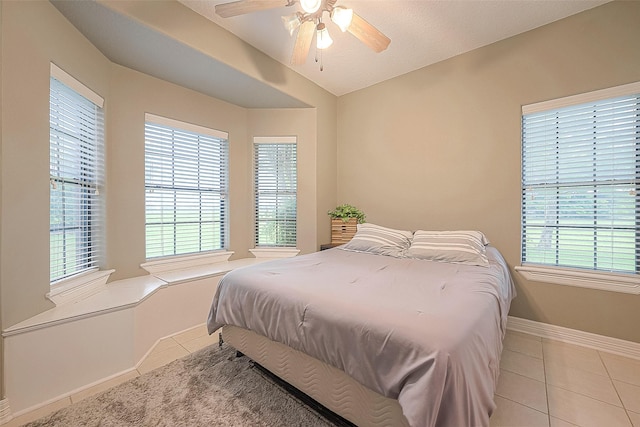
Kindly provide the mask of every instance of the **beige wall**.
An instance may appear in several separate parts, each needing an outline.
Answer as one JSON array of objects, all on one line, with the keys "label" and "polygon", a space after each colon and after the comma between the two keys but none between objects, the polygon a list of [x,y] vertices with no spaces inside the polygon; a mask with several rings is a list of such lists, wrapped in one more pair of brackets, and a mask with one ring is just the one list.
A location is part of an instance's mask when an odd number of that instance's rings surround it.
[{"label": "beige wall", "polygon": [[229,136],[230,222],[230,241],[227,248],[244,254],[247,250],[246,243],[237,237],[247,225],[242,213],[248,209],[247,202],[235,193],[246,194],[250,189],[244,177],[251,166],[246,160],[247,120],[247,110],[118,65],[112,64],[111,70],[110,96],[107,111],[107,185],[107,266],[117,269],[111,278],[116,279],[148,274],[138,266],[145,261],[144,116],[145,112],[228,132]]},{"label": "beige wall", "polygon": [[147,112],[228,132],[230,168],[229,175],[229,238],[228,249],[234,251],[234,258],[251,256],[248,249],[253,248],[252,136],[273,135],[298,135],[300,171],[299,177],[300,195],[299,249],[306,253],[316,250],[315,220],[316,194],[315,188],[316,114],[314,109],[271,110],[267,109],[247,110],[117,65],[112,65],[110,98],[108,107],[107,188],[107,267],[117,269],[112,278],[116,279],[148,274],[138,266],[145,261],[144,152],[144,114]]},{"label": "beige wall", "polygon": [[[234,258],[249,256],[253,236],[251,139],[254,134],[291,134],[299,136],[300,158],[299,180],[304,192],[300,208],[299,245],[303,252],[312,252],[330,231],[317,226],[316,215],[335,205],[336,97],[272,60],[225,32],[216,36],[226,43],[213,43],[196,30],[218,32],[219,28],[176,2],[114,2],[120,9],[130,7],[140,14],[131,19],[150,20],[149,25],[165,25],[164,31],[174,31],[172,36],[211,56],[247,69],[247,73],[282,90],[316,108],[288,110],[248,110],[112,63],[92,45],[47,1],[1,2],[2,16],[2,143],[0,245],[0,315],[3,328],[9,327],[53,306],[45,297],[49,289],[49,255],[48,228],[49,204],[49,65],[52,61],[105,98],[106,144],[106,254],[103,267],[116,270],[111,280],[147,274],[139,266],[145,259],[144,226],[144,112],[151,113],[229,132],[230,156],[230,216],[228,249],[235,252]],[[167,18],[185,25],[166,27]]]},{"label": "beige wall", "polygon": [[[244,257],[251,246],[251,137],[263,134],[295,134],[299,136],[301,201],[299,214],[302,250],[309,253],[330,238],[327,211],[338,202],[350,202],[364,209],[370,221],[401,228],[473,228],[485,231],[513,267],[519,260],[520,105],[640,80],[640,4],[616,2],[337,99],[175,2],[162,2],[162,10],[155,9],[157,2],[111,2],[120,11],[234,67],[316,108],[301,110],[246,110],[111,63],[47,2],[0,2],[2,57],[0,183],[0,324],[6,328],[52,306],[44,297],[48,289],[48,167],[49,61],[57,64],[105,98],[107,129],[107,256],[104,267],[116,268],[115,279],[143,274],[138,265],[144,260],[143,122],[145,111],[230,132],[231,250]],[[640,297],[545,284],[526,282],[515,273],[519,295],[512,305],[512,315],[640,342]],[[178,16],[183,27],[163,27],[169,18]],[[198,28],[215,36],[204,38]]]},{"label": "beige wall", "polygon": [[[2,160],[2,125],[3,117],[2,110],[3,112],[2,103],[2,68],[0,65],[0,212],[2,212],[2,174],[1,170]],[[2,367],[4,364],[4,338],[0,335],[0,399],[5,398],[4,383],[4,375]],[[0,5],[0,56],[2,51],[2,8]],[[0,289],[0,332],[2,329],[2,293]],[[0,242],[2,242],[2,233],[1,220],[0,223]],[[2,246],[0,243],[0,259],[2,259]]]},{"label": "beige wall", "polygon": [[[354,203],[365,211],[370,222],[406,229],[480,229],[503,254],[511,267],[520,264],[520,122],[522,105],[618,85],[640,80],[640,2],[614,2],[563,20],[339,98],[338,105],[338,202]],[[514,272],[518,294],[512,305],[511,315],[623,339],[640,342],[640,296],[529,282]]]},{"label": "beige wall", "polygon": [[154,2],[98,0],[104,5],[178,41],[210,56],[234,68],[255,79],[266,83],[281,91],[315,108],[316,120],[316,152],[315,165],[316,191],[315,216],[320,220],[315,223],[318,244],[330,241],[330,225],[326,212],[336,205],[337,173],[335,158],[337,150],[337,128],[336,124],[337,106],[337,98],[320,87],[312,83],[293,70],[280,64],[220,27],[212,25],[210,21],[177,2],[168,1]]},{"label": "beige wall", "polygon": [[54,306],[44,298],[49,289],[49,100],[50,61],[55,63],[103,97],[108,99],[109,75],[109,61],[85,39],[47,2],[2,2],[2,121],[2,212],[0,220],[1,237],[0,246],[0,292],[2,299],[2,324],[5,328]]},{"label": "beige wall", "polygon": [[[253,136],[285,136],[289,135],[297,137],[298,185],[297,210],[297,234],[298,248],[303,253],[310,253],[318,250],[319,245],[316,231],[317,205],[317,140],[316,111],[312,109],[283,109],[265,110],[258,109],[250,111],[248,129],[249,133],[248,156],[252,155],[253,146],[252,142]],[[249,233],[248,245],[253,246],[253,233]],[[251,180],[253,176],[251,171],[247,177]],[[253,199],[248,200],[253,209]],[[251,199],[253,194],[249,190],[248,194]]]}]

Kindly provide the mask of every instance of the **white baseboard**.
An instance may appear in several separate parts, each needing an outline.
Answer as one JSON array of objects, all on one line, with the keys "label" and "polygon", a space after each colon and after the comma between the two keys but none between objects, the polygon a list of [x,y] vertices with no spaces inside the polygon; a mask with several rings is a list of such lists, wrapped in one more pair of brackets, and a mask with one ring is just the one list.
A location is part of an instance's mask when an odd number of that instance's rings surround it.
[{"label": "white baseboard", "polygon": [[640,360],[640,343],[633,342],[605,336],[559,326],[543,323],[515,317],[509,316],[508,320],[507,329],[547,338],[578,345],[602,351]]},{"label": "white baseboard", "polygon": [[3,424],[8,423],[13,417],[11,413],[11,412],[8,399],[3,399],[1,400],[0,401],[0,425]]}]

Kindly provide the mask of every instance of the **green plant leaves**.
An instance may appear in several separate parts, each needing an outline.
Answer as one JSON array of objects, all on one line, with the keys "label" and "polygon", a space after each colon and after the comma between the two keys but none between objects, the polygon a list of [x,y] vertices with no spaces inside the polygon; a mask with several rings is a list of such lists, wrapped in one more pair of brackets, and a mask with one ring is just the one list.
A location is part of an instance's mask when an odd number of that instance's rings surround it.
[{"label": "green plant leaves", "polygon": [[329,216],[333,219],[341,219],[346,222],[351,218],[357,218],[357,223],[364,223],[366,216],[361,210],[354,206],[349,204],[343,204],[338,206],[333,210],[327,212]]}]

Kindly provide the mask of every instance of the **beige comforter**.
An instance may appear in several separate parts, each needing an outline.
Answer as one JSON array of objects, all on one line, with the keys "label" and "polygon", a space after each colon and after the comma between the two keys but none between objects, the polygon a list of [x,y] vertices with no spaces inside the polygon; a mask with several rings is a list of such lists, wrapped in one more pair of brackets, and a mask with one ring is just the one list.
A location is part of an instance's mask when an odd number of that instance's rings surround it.
[{"label": "beige comforter", "polygon": [[513,285],[505,261],[495,248],[487,247],[490,268],[391,257],[345,251],[339,248],[239,269],[229,273],[222,279],[212,305],[208,323],[210,334],[226,323],[245,328],[308,354],[345,372],[364,385],[381,394],[398,400],[411,426],[480,426],[489,424],[489,417],[495,407],[493,397],[499,371],[499,362],[509,306],[514,294]]}]

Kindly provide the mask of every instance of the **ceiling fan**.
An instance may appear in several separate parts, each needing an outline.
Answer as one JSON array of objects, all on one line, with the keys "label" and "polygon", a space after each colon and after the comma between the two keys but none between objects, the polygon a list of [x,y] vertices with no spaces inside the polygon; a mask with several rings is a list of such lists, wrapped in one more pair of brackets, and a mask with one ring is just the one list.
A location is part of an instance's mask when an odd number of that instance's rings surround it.
[{"label": "ceiling fan", "polygon": [[286,16],[282,16],[284,26],[292,35],[297,29],[297,34],[291,61],[295,66],[305,63],[315,32],[317,49],[323,49],[329,47],[333,42],[323,21],[323,16],[326,11],[330,18],[343,32],[348,31],[378,54],[387,48],[391,40],[379,30],[358,15],[351,9],[334,5],[338,0],[240,0],[227,3],[215,5],[215,12],[221,17],[225,18],[274,8],[294,6],[298,2],[303,10]]}]

